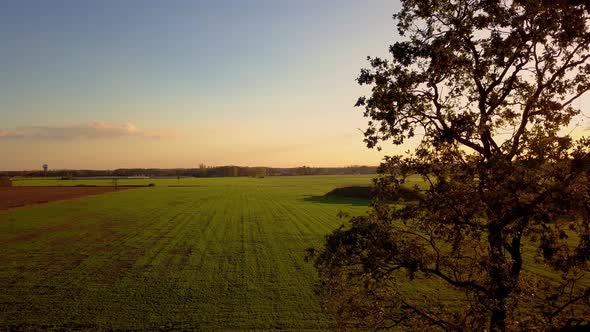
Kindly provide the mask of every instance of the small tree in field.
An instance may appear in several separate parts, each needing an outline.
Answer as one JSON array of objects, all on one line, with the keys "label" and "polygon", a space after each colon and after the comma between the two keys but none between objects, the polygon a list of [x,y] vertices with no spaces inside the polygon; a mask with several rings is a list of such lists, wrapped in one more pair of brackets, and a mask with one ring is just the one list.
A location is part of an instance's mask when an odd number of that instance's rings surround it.
[{"label": "small tree in field", "polygon": [[[370,68],[362,70],[357,82],[372,87],[371,95],[359,99],[357,104],[370,119],[365,141],[371,149],[386,141],[401,144],[416,136],[421,142],[410,155],[386,157],[375,183],[377,196],[368,215],[351,218],[349,227],[343,227],[330,234],[320,252],[310,251],[320,275],[320,291],[325,309],[334,315],[342,328],[401,328],[419,330],[527,330],[581,327],[590,320],[590,176],[590,141],[583,138],[576,141],[563,132],[579,113],[575,101],[590,89],[590,6],[587,1],[557,0],[402,0],[402,10],[394,16],[402,40],[390,46],[391,59],[369,58]],[[396,205],[391,199],[410,175],[418,174],[426,183],[416,204]]]}]

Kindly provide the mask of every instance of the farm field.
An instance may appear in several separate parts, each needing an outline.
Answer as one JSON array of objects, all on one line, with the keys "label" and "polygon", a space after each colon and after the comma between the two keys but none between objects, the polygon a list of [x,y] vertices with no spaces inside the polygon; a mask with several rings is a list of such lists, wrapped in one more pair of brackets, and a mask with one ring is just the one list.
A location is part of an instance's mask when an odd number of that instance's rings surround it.
[{"label": "farm field", "polygon": [[[196,178],[188,177],[179,179],[175,178],[122,179],[118,180],[118,186],[145,186],[152,183],[156,186],[205,186],[209,187],[228,186],[251,186],[262,187],[287,186],[312,187],[317,189],[321,188],[330,190],[338,186],[353,185],[369,185],[374,175],[328,175],[326,176],[270,176],[262,179],[247,177],[224,177]],[[13,187],[30,186],[113,186],[113,181],[110,179],[92,179],[64,180],[57,178],[17,178],[13,180]],[[419,183],[423,181],[418,177],[412,177],[412,182]]]},{"label": "farm field", "polygon": [[[277,330],[319,331],[333,329],[334,323],[322,313],[313,287],[317,279],[313,265],[303,261],[305,248],[321,244],[323,236],[345,222],[336,217],[339,210],[360,215],[368,209],[366,200],[323,195],[337,187],[370,184],[372,176],[309,176],[303,177],[148,179],[120,181],[119,185],[143,185],[154,182],[156,186],[114,191],[109,180],[79,180],[31,179],[16,181],[19,187],[1,189],[53,193],[56,198],[60,192],[96,191],[102,194],[27,206],[0,212],[0,330],[80,329],[85,330],[250,330],[254,331]],[[419,285],[409,284],[405,291],[445,297],[450,305],[459,305],[457,294],[450,292],[441,293],[437,283]],[[548,278],[557,277],[540,264],[527,264],[526,270]],[[407,185],[425,186],[418,177],[412,177]],[[89,184],[96,187],[70,187]]]},{"label": "farm field", "polygon": [[[304,249],[321,243],[322,237],[342,223],[336,216],[339,210],[359,214],[367,210],[365,200],[322,196],[338,186],[370,184],[371,176],[312,176],[306,177],[231,178],[131,180],[135,185],[139,181],[155,182],[157,186],[118,191],[66,201],[58,201],[0,212],[0,329],[118,329],[285,330],[326,330],[334,325],[321,311],[313,290],[316,274],[311,264],[303,261]],[[49,185],[97,184],[38,179],[17,181],[16,185]],[[192,187],[165,187],[180,184]]]},{"label": "farm field", "polygon": [[128,189],[129,187],[124,188],[102,187],[51,187],[0,187],[0,210],[8,209],[36,204],[45,203],[52,201],[64,200],[82,197],[90,195],[105,193],[123,189]]}]

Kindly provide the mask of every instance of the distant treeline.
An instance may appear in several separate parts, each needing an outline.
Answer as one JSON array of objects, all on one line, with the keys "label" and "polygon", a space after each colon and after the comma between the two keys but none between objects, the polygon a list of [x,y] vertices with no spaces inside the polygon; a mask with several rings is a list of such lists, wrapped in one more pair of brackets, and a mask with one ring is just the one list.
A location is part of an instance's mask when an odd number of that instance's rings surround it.
[{"label": "distant treeline", "polygon": [[138,168],[107,170],[49,170],[45,173],[43,170],[21,171],[4,171],[0,172],[0,176],[48,177],[106,177],[110,176],[125,177],[136,176],[159,177],[245,177],[284,176],[309,175],[336,175],[359,174],[373,174],[377,172],[377,166],[322,167],[309,167],[305,166],[292,168],[252,167],[230,166],[206,166],[202,165],[197,168],[160,169],[156,168]]}]

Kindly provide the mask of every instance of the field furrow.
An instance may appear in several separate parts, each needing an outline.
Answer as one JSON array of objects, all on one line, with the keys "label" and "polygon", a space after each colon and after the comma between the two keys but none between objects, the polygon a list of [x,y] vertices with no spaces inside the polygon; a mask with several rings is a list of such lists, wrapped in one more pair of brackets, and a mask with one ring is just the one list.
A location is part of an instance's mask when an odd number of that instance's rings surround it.
[{"label": "field furrow", "polygon": [[322,312],[312,287],[317,277],[313,267],[303,259],[305,249],[321,243],[322,237],[343,222],[336,217],[339,210],[355,213],[366,211],[366,202],[346,199],[327,201],[308,197],[319,197],[336,186],[369,183],[369,177],[345,177],[208,179],[196,180],[191,187],[159,187],[128,190],[0,212],[0,321],[0,329],[117,329],[128,330],[145,329],[257,330],[326,330],[334,325]]}]

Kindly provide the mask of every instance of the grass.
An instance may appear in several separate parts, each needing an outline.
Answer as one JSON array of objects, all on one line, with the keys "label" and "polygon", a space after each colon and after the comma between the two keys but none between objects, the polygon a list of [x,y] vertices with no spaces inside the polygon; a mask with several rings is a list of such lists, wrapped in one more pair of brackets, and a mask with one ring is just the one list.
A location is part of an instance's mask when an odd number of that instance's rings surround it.
[{"label": "grass", "polygon": [[[182,184],[198,185],[194,187],[163,187],[180,181],[175,179],[155,180],[131,180],[157,182],[156,188],[142,188],[0,212],[0,328],[35,329],[60,328],[111,329],[292,330],[324,330],[333,327],[333,322],[322,313],[313,290],[316,274],[312,266],[302,260],[307,247],[321,243],[322,237],[343,222],[335,217],[339,210],[359,214],[366,210],[366,201],[333,197],[326,201],[310,199],[321,195],[338,186],[370,184],[370,176],[325,176],[319,177],[296,177],[181,179]],[[64,184],[61,180],[25,180],[29,185]]]},{"label": "grass", "polygon": [[[276,186],[287,187],[291,186],[320,188],[331,190],[338,186],[351,185],[366,185],[371,183],[372,175],[328,175],[326,176],[278,176],[262,178],[241,177],[235,178],[230,177],[212,178],[182,178],[178,179],[174,178],[134,179],[122,179],[118,180],[118,185],[122,186],[129,185],[146,185],[153,182],[156,186],[200,186],[215,187],[224,186],[241,187],[258,186],[269,187]],[[113,181],[109,179],[98,179],[62,180],[58,178],[18,178],[13,181],[13,186],[70,186],[83,185],[106,186],[113,186]]]},{"label": "grass", "polygon": [[[371,179],[377,175],[328,175],[324,176],[275,176],[263,178],[252,178],[244,177],[234,178],[230,177],[212,178],[168,178],[160,179],[156,178],[152,179],[122,179],[118,180],[118,185],[122,186],[129,185],[146,185],[153,183],[157,186],[205,186],[209,187],[228,186],[292,186],[320,188],[326,192],[322,191],[322,195],[328,191],[343,186],[363,186],[371,184]],[[59,178],[13,178],[13,186],[75,186],[80,185],[103,186],[113,186],[113,180],[109,179],[97,179],[63,180]],[[424,190],[428,187],[426,183],[420,176],[413,175],[408,177],[405,185],[409,187],[417,186]]]},{"label": "grass", "polygon": [[[360,215],[368,209],[366,200],[323,195],[336,187],[368,185],[372,176],[311,176],[305,177],[153,179],[120,180],[119,185],[156,183],[156,187],[133,189],[68,201],[56,202],[0,212],[0,329],[94,329],[255,330],[330,330],[335,323],[322,313],[313,290],[317,277],[312,265],[303,261],[304,249],[321,244],[323,236],[343,223],[336,216],[339,210]],[[17,181],[17,185],[112,185],[110,180],[87,180],[28,179]],[[417,284],[409,282],[405,291],[441,297],[452,303],[456,293],[441,290],[436,283]],[[528,252],[526,270],[548,278],[558,277],[541,264],[533,263]],[[409,185],[424,185],[418,177],[410,178]],[[192,187],[168,187],[187,184]]]}]

